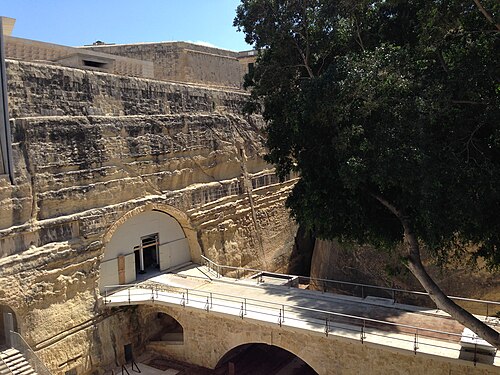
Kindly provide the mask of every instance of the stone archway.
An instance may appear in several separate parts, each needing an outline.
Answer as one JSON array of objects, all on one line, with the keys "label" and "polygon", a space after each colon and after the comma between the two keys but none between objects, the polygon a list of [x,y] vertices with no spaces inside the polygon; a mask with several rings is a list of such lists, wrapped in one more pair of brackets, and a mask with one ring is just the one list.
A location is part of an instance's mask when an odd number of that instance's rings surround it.
[{"label": "stone archway", "polygon": [[184,330],[181,324],[172,316],[163,312],[157,312],[157,313],[149,315],[144,323],[144,327],[149,330],[149,341],[154,342],[179,345],[184,343]]},{"label": "stone archway", "polygon": [[15,313],[9,306],[5,305],[0,305],[0,347],[2,347],[9,343],[7,338],[11,329],[16,332],[18,331],[17,322],[17,318]]},{"label": "stone archway", "polygon": [[285,374],[317,375],[317,372],[302,359],[293,353],[280,347],[263,343],[248,343],[234,347],[223,356],[216,365],[215,369],[223,369],[230,373],[239,373],[239,371],[248,371],[249,373],[276,374],[274,373]]},{"label": "stone archway", "polygon": [[192,261],[199,262],[201,253],[197,240],[196,232],[190,224],[187,215],[170,206],[158,204],[148,204],[136,208],[126,213],[110,226],[103,238],[103,256],[100,267],[100,278],[99,285],[101,293],[106,286],[125,284],[133,282],[142,274],[167,270]]}]

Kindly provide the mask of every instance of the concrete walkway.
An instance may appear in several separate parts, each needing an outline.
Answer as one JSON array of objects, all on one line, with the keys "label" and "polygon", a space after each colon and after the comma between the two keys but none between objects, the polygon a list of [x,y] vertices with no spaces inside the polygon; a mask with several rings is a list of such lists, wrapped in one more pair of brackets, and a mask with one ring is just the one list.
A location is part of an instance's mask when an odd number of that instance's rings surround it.
[{"label": "concrete walkway", "polygon": [[[361,340],[362,335],[364,340],[403,349],[414,350],[431,354],[455,358],[460,357],[459,339],[464,327],[441,311],[400,304],[395,304],[391,301],[378,298],[360,298],[319,292],[284,286],[278,286],[273,283],[260,283],[255,279],[243,279],[219,278],[207,268],[203,266],[192,265],[176,272],[158,275],[140,283],[133,287],[120,290],[108,296],[107,303],[111,306],[150,303],[152,300],[174,306],[182,306],[233,315],[296,329],[304,329],[324,334],[340,335]],[[490,360],[500,367],[500,355]]]}]

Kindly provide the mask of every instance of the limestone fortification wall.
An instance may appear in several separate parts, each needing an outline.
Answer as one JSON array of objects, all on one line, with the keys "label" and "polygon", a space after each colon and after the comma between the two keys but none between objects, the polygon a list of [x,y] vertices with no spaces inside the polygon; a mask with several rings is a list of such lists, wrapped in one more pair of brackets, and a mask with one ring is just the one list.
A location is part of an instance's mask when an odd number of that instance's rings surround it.
[{"label": "limestone fortification wall", "polygon": [[125,341],[129,334],[117,324],[133,320],[135,315],[120,310],[109,312],[101,307],[98,286],[100,264],[110,230],[136,212],[155,209],[167,212],[179,221],[188,238],[193,254],[205,254],[218,262],[286,272],[297,226],[289,217],[283,203],[294,181],[278,183],[272,169],[263,161],[262,118],[241,115],[240,108],[246,94],[236,91],[212,89],[11,60],[7,64],[9,100],[16,180],[13,186],[5,176],[0,176],[0,304],[10,307],[15,313],[20,332],[34,348],[42,352],[54,374],[61,374],[72,368],[78,368],[78,373],[89,373],[119,359],[114,352],[118,334]]},{"label": "limestone fortification wall", "polygon": [[[143,61],[131,58],[120,56],[111,56],[98,52],[86,50],[82,51],[77,48],[21,38],[9,36],[5,36],[5,53],[7,58],[24,61],[42,61],[46,63],[53,63],[57,65],[61,65],[75,67],[81,67],[82,62],[77,60],[70,62],[66,60],[74,58],[83,51],[86,58],[103,58],[110,61],[109,66],[105,69],[111,73],[129,76],[144,77],[153,78],[153,63],[149,61]],[[97,69],[88,66],[85,69]]]},{"label": "limestone fortification wall", "polygon": [[184,42],[162,42],[158,43],[147,43],[116,45],[104,45],[87,47],[83,48],[114,55],[118,55],[141,60],[154,62],[154,78],[161,80],[197,83],[200,84],[240,88],[243,81],[243,76],[246,72],[246,66],[239,63],[238,58],[239,54],[236,52]]},{"label": "limestone fortification wall", "polygon": [[[400,260],[385,252],[379,251],[369,246],[343,246],[336,241],[329,241],[316,239],[311,262],[311,277],[318,278],[339,280],[391,287],[407,290],[422,290],[421,286],[411,273],[405,269]],[[466,258],[462,261],[455,260],[441,267],[437,265],[434,259],[424,252],[423,260],[429,273],[447,295],[494,301],[500,301],[500,279],[496,270],[490,270],[479,261],[475,266],[471,259]],[[470,302],[462,301],[458,303],[474,314],[492,316],[499,312],[498,308]],[[428,298],[423,298],[417,301],[403,294],[397,298],[402,302],[424,304],[434,307]]]}]

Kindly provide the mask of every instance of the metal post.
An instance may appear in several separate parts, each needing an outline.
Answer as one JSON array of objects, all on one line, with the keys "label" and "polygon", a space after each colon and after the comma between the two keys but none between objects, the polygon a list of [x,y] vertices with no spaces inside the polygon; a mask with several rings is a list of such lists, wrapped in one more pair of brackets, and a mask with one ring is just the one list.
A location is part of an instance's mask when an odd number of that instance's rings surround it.
[{"label": "metal post", "polygon": [[366,322],[367,321],[363,320],[363,324],[361,328],[361,332],[360,337],[362,345],[364,343],[364,339],[366,338],[365,332],[365,328]]},{"label": "metal post", "polygon": [[282,312],[283,310],[282,317],[282,321],[283,323],[285,319],[284,314],[285,316],[285,308],[283,304],[282,307]]},{"label": "metal post", "polygon": [[186,289],[186,303],[189,303],[189,291],[190,290]]},{"label": "metal post", "polygon": [[131,295],[130,288],[128,288],[128,302],[129,306],[131,302]]},{"label": "metal post", "polygon": [[213,303],[212,292],[210,292],[210,308],[213,308]]},{"label": "metal post", "polygon": [[247,301],[245,297],[244,299],[244,312],[246,316],[247,313]]},{"label": "metal post", "polygon": [[144,272],[145,271],[144,264],[144,260],[143,249],[142,242],[139,248],[139,252],[140,268],[140,272]]},{"label": "metal post", "polygon": [[416,355],[417,353],[418,347],[419,349],[418,344],[418,328],[415,333],[414,340],[414,354]]},{"label": "metal post", "polygon": [[325,333],[326,337],[328,337],[329,331],[329,321],[328,314],[325,319]]},{"label": "metal post", "polygon": [[4,312],[3,317],[5,337],[5,341],[7,346],[9,347],[13,346],[12,332],[14,331],[14,318],[12,313],[8,312]]},{"label": "metal post", "polygon": [[5,51],[2,19],[0,18],[0,174],[8,174],[12,184],[14,184],[14,174],[12,152],[12,143],[8,109],[8,99],[7,82],[5,58]]}]

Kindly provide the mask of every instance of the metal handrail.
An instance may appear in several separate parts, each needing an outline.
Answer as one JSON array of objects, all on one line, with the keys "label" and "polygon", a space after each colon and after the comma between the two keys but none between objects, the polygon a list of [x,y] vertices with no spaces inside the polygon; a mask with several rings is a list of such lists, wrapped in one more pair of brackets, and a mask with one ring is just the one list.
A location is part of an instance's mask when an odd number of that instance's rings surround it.
[{"label": "metal handrail", "polygon": [[[171,287],[171,292],[175,293],[175,288],[180,293],[184,292],[189,294],[193,303],[193,296],[203,297],[204,299],[196,302],[205,302],[206,297],[212,297],[212,305],[214,296],[227,297],[218,299],[222,301],[235,302],[234,299],[241,299],[248,307],[248,302],[253,302],[252,306],[268,308],[270,306],[283,311],[283,307],[293,310],[300,310],[339,317],[347,318],[380,324],[383,324],[405,328],[416,329],[429,332],[449,335],[453,336],[462,337],[462,335],[450,332],[430,329],[409,325],[385,321],[353,315],[306,307],[272,302],[265,302],[255,299],[232,295],[223,293],[211,292],[187,288]],[[140,292],[134,294],[130,293],[130,296],[144,295],[148,296],[147,300],[159,300],[159,294],[166,294],[158,289],[141,287],[140,284],[121,285],[120,286],[132,291],[134,288]],[[214,304],[222,307],[231,308],[237,308],[228,305]],[[111,285],[104,288],[115,288],[117,285]],[[141,291],[149,288],[152,292],[143,292]],[[110,303],[110,300],[104,300],[105,304]],[[266,314],[260,310],[254,312]],[[303,321],[308,321],[303,319],[297,319]],[[134,302],[131,298],[130,303]]]},{"label": "metal handrail", "polygon": [[[271,275],[276,275],[286,277],[297,277],[301,280],[306,280],[310,283],[326,283],[352,286],[361,288],[361,292],[362,298],[366,297],[363,289],[378,289],[389,293],[395,301],[396,293],[400,293],[414,295],[421,297],[427,297],[430,299],[429,293],[425,292],[379,286],[338,280],[316,278],[305,276],[286,274],[271,272],[250,268],[221,265],[202,255],[200,256],[205,262],[205,266],[217,273],[217,277],[219,278],[224,276],[222,270],[227,269],[231,271],[237,271],[255,273],[260,273],[264,272]],[[486,311],[485,317],[489,317],[490,309],[489,310],[490,305],[495,306],[500,310],[500,302],[496,301],[485,300],[453,296],[448,296],[451,300],[481,304],[485,305]]]},{"label": "metal handrail", "polygon": [[51,375],[50,371],[36,354],[33,350],[20,334],[16,332],[10,331],[11,341],[12,347],[16,349],[23,354],[25,358],[33,369],[38,375]]},{"label": "metal handrail", "polygon": [[7,375],[8,375],[8,374],[13,375],[13,373],[9,366],[8,366],[2,358],[0,358],[0,367],[1,367],[7,372]]},{"label": "metal handrail", "polygon": [[[345,331],[350,331],[358,333],[362,342],[366,340],[367,334],[374,336],[385,336],[374,329],[382,327],[395,327],[403,337],[394,335],[393,339],[413,344],[413,349],[415,353],[423,346],[441,348],[460,352],[460,347],[452,347],[421,341],[422,337],[440,341],[456,342],[461,338],[467,337],[473,339],[475,337],[455,333],[427,328],[423,328],[411,325],[384,321],[375,319],[311,308],[271,302],[265,302],[250,298],[220,293],[208,292],[187,288],[169,287],[167,292],[161,290],[162,284],[153,282],[157,285],[146,288],[140,287],[138,283],[132,286],[137,289],[128,288],[128,305],[146,301],[162,301],[162,297],[175,298],[182,307],[190,306],[195,308],[194,304],[199,304],[198,308],[211,312],[215,306],[230,310],[242,319],[251,314],[268,316],[275,320],[281,327],[285,322],[292,321],[302,322],[320,328],[324,328],[325,335],[334,332],[334,328],[340,328]],[[146,296],[138,302],[136,296]],[[315,313],[308,317],[304,312]],[[113,302],[110,300],[104,300],[105,304]],[[303,313],[302,317],[295,315]],[[446,338],[439,338],[435,336],[443,336]]]}]

